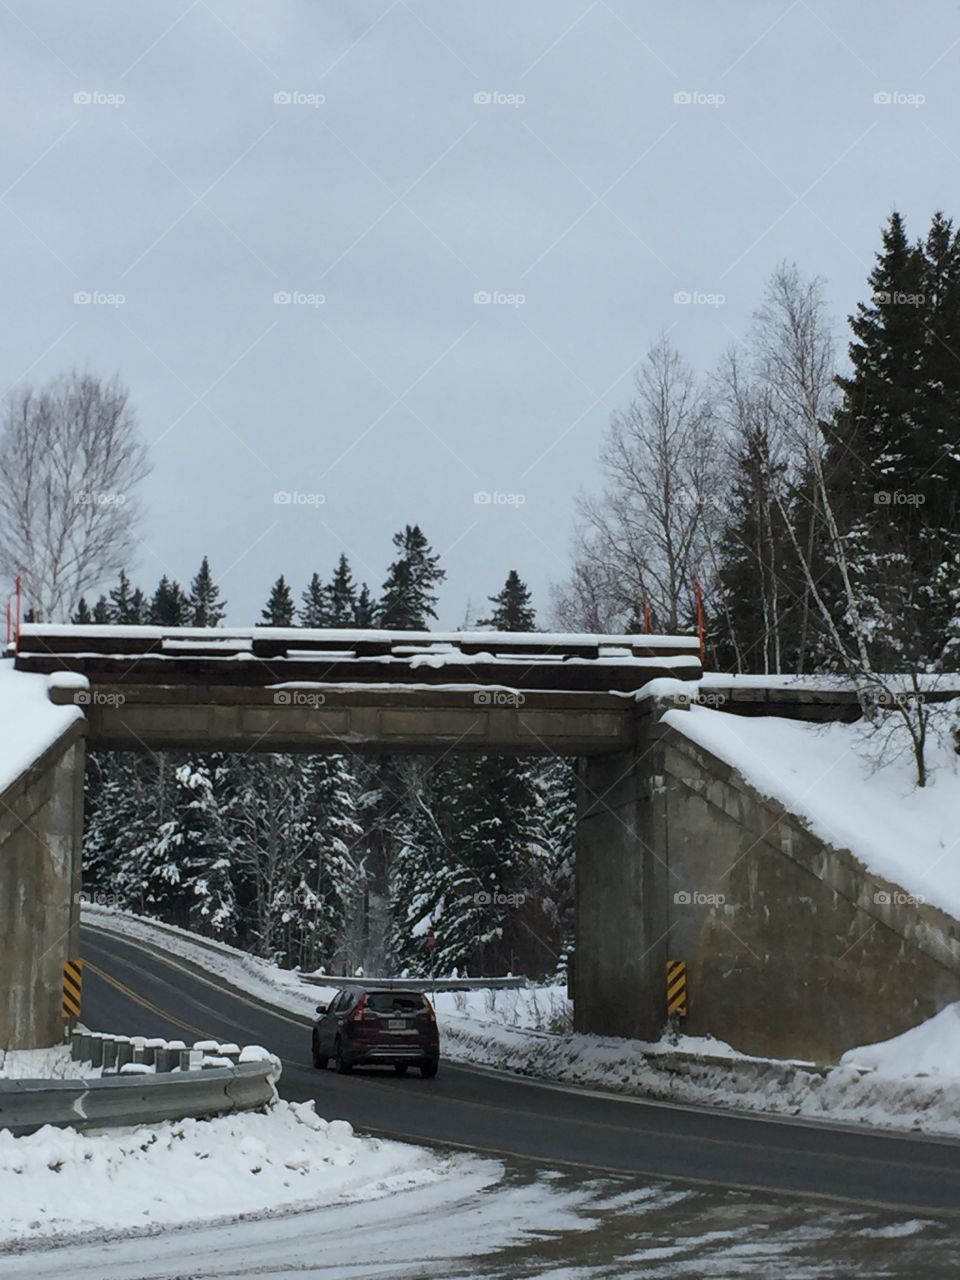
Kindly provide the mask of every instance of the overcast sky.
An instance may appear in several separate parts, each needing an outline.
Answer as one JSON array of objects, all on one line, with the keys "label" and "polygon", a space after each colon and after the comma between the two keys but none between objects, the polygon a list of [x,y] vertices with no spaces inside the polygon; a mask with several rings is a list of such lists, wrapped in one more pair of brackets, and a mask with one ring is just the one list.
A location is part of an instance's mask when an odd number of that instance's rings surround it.
[{"label": "overcast sky", "polygon": [[[0,254],[3,284],[2,389],[74,366],[121,376],[130,389],[155,466],[143,490],[147,514],[135,576],[149,589],[164,571],[187,582],[207,552],[237,626],[254,620],[280,571],[300,591],[315,568],[326,577],[344,549],[358,577],[380,587],[397,527],[419,521],[448,569],[439,623],[453,628],[517,567],[545,611],[549,584],[566,573],[575,492],[597,482],[596,449],[612,410],[629,400],[634,367],[663,331],[704,371],[745,332],[765,279],[784,256],[825,277],[838,332],[864,288],[883,220],[898,206],[919,235],[935,207],[960,214],[960,9],[956,3],[699,0],[681,5],[618,0],[276,0],[0,1],[4,144],[0,158]],[[714,298],[676,304],[680,291]]]}]

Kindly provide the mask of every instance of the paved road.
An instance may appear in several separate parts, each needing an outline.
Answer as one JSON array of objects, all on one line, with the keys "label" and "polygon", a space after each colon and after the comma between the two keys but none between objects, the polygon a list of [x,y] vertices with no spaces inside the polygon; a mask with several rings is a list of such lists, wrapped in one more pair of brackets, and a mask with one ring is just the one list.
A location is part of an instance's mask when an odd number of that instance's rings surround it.
[{"label": "paved road", "polygon": [[439,1076],[433,1082],[380,1070],[359,1071],[347,1076],[315,1071],[309,1063],[309,1030],[293,1018],[272,1013],[181,967],[174,958],[160,959],[136,945],[84,928],[82,951],[86,960],[84,1020],[91,1029],[185,1039],[212,1038],[265,1045],[284,1059],[281,1095],[293,1100],[316,1099],[320,1114],[349,1119],[357,1128],[396,1137],[436,1142],[535,1161],[541,1166],[670,1178],[691,1185],[707,1184],[826,1197],[919,1213],[960,1212],[960,1142],[890,1135],[641,1101],[517,1080],[505,1075],[442,1062]]}]

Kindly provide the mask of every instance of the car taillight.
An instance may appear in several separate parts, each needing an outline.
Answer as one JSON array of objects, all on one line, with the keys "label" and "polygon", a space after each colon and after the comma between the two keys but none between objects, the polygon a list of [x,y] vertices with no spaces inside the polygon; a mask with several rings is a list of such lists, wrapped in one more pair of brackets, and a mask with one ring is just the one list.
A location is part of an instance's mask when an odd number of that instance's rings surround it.
[{"label": "car taillight", "polygon": [[363,1020],[365,1009],[366,995],[362,994],[356,1006],[351,1010],[346,1019],[347,1022],[357,1022]]}]

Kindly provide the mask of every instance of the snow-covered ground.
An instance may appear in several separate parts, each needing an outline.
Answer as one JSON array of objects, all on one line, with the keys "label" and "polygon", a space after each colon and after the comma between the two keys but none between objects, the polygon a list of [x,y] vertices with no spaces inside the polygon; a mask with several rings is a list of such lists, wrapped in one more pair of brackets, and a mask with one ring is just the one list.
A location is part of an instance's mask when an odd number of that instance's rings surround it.
[{"label": "snow-covered ground", "polygon": [[0,780],[0,794],[13,783],[66,729],[72,721],[83,715],[81,706],[57,706],[49,701],[47,676],[16,672],[12,660],[0,658]]},{"label": "snow-covered ground", "polygon": [[54,1235],[175,1224],[269,1211],[295,1205],[303,1207],[366,1200],[467,1175],[483,1184],[496,1183],[502,1171],[499,1163],[462,1156],[442,1157],[416,1146],[356,1136],[347,1121],[327,1121],[315,1115],[314,1104],[277,1102],[264,1113],[245,1113],[205,1121],[191,1120],[91,1134],[49,1127],[19,1139],[0,1129],[0,1242],[30,1240]]},{"label": "snow-covered ground", "polygon": [[34,1050],[0,1050],[0,1079],[76,1079],[83,1075],[82,1064],[72,1061],[69,1044],[63,1044],[49,1048]]},{"label": "snow-covered ground", "polygon": [[714,755],[736,768],[759,793],[772,797],[805,820],[816,835],[833,846],[850,850],[870,871],[917,897],[960,919],[960,761],[950,736],[932,739],[927,750],[931,776],[926,788],[917,788],[909,752],[876,768],[872,761],[875,748],[861,723],[817,725],[773,717],[745,717],[694,705],[687,710],[668,710],[663,721]]}]

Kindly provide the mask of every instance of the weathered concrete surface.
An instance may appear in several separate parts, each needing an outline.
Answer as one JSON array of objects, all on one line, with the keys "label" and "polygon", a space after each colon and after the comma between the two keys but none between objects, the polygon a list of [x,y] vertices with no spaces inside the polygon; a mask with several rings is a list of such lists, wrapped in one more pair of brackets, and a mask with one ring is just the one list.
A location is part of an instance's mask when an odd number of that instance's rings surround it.
[{"label": "weathered concrete surface", "polygon": [[575,1029],[605,1034],[655,1039],[663,1026],[663,993],[668,934],[667,906],[667,865],[663,855],[662,806],[658,802],[656,778],[650,772],[650,758],[632,751],[581,759],[577,773],[578,813],[576,861],[576,956],[574,972]]},{"label": "weathered concrete surface", "polygon": [[689,1014],[682,1029],[694,1035],[712,1034],[749,1053],[833,1061],[846,1049],[897,1035],[960,998],[960,924],[941,910],[911,901],[902,889],[867,871],[851,852],[827,846],[778,803],[755,792],[738,772],[673,729],[652,729],[652,748],[647,758],[664,779],[660,798],[665,839],[656,849],[669,865],[667,904],[670,956],[688,962]]},{"label": "weathered concrete surface", "polygon": [[79,956],[79,898],[81,879],[85,723],[79,719],[0,796],[0,1049],[42,1048],[59,1042],[64,1034],[61,1004],[64,961]]},{"label": "weathered concrete surface", "polygon": [[[636,715],[633,701],[603,693],[519,692],[498,688],[471,690],[340,687],[279,689],[221,686],[135,684],[132,676],[122,684],[99,683],[83,695],[91,749],[351,752],[444,754],[451,750],[538,754],[587,755],[630,747],[635,743]],[[52,687],[52,701],[72,706],[79,697],[75,689]]]}]

